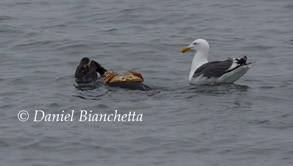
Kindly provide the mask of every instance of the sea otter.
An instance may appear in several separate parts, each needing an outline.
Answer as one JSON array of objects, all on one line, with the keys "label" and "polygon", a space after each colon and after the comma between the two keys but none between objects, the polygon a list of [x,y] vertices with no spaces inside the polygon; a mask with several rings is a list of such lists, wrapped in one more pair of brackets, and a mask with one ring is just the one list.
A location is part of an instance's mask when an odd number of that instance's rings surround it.
[{"label": "sea otter", "polygon": [[[119,76],[117,72],[110,72],[108,71],[97,62],[93,60],[91,60],[87,57],[83,57],[85,58],[82,58],[79,65],[77,66],[75,74],[76,81],[79,83],[84,82],[90,82],[100,80],[99,78],[104,77],[104,79],[103,83],[107,86],[113,87],[117,87],[134,90],[138,90],[147,91],[152,89],[144,84],[143,85],[144,78],[143,80],[142,74],[132,71],[126,72],[124,76]],[[97,73],[99,73],[100,77],[99,77]]]},{"label": "sea otter", "polygon": [[87,57],[83,57],[81,60],[79,65],[77,66],[75,74],[75,79],[76,77],[77,82],[85,82],[94,81],[98,79],[97,71],[100,75],[100,76],[104,76],[105,72],[107,72],[108,71],[104,68],[97,62],[93,60],[91,60]]}]

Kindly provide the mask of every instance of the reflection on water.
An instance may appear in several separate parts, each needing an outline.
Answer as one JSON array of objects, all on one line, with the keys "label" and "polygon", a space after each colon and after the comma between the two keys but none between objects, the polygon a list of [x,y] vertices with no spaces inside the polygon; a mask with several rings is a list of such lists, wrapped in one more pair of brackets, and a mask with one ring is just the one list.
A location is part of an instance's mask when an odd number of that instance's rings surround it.
[{"label": "reflection on water", "polygon": [[188,89],[193,92],[198,93],[215,94],[228,94],[232,92],[238,91],[239,92],[244,92],[248,90],[250,88],[246,85],[234,84],[218,84],[216,85],[211,85],[193,86],[189,86]]}]

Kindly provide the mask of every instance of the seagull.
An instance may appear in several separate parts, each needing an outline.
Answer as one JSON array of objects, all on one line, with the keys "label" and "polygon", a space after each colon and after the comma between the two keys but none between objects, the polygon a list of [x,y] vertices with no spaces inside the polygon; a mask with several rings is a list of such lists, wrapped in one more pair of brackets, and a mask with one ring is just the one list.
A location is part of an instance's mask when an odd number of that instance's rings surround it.
[{"label": "seagull", "polygon": [[227,83],[233,83],[243,76],[250,68],[250,63],[246,63],[247,57],[245,56],[239,59],[237,58],[229,58],[223,61],[216,61],[208,62],[209,46],[208,42],[203,39],[197,39],[192,42],[189,46],[185,47],[181,50],[181,53],[184,53],[190,50],[195,50],[196,52],[193,59],[189,76],[189,84],[194,85],[214,84]]}]

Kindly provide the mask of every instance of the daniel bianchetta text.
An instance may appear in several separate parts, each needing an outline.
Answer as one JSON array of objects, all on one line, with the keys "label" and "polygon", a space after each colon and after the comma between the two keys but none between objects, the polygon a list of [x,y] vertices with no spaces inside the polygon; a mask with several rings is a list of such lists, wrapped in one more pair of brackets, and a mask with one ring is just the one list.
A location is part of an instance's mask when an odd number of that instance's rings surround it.
[{"label": "daniel bianchetta text", "polygon": [[18,112],[18,117],[19,121],[25,122],[26,121],[32,118],[33,122],[71,122],[75,121],[82,122],[142,122],[143,120],[143,114],[138,114],[137,115],[135,111],[130,111],[126,113],[119,113],[118,110],[114,110],[114,112],[104,113],[98,113],[94,112],[91,110],[75,110],[67,111],[63,110],[59,113],[47,113],[43,110],[35,110],[33,111],[34,115],[30,115],[28,111],[24,110]]}]

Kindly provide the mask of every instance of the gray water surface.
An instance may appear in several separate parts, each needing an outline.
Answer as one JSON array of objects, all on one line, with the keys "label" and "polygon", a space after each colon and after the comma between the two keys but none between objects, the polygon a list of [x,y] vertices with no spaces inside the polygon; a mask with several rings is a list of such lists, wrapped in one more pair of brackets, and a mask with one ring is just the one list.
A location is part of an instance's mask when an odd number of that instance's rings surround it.
[{"label": "gray water surface", "polygon": [[[134,166],[142,165],[179,166],[289,166],[293,166],[293,114],[292,110],[293,84],[292,71],[293,57],[293,0],[250,0],[244,1],[222,0],[182,0],[122,0],[116,1],[96,0],[49,0],[1,0],[0,5],[0,101],[0,165],[43,166],[117,165]],[[197,38],[203,38],[209,41],[211,47],[209,60],[223,60],[229,57],[238,57],[247,56],[249,61],[255,62],[247,74],[234,84],[215,86],[190,86],[187,81],[193,53],[181,54],[179,50]],[[73,75],[80,59],[85,56],[95,59],[108,69],[122,73],[130,69],[143,73],[147,85],[156,88],[155,92],[132,91],[102,86],[93,87],[76,85]],[[143,115],[143,122],[63,122],[34,122],[30,119],[26,122],[21,122],[16,118],[19,110],[26,110],[30,113],[40,108],[48,113],[59,113],[63,110],[67,111],[84,109],[102,113],[111,113],[115,110],[124,113],[134,111]]]}]

